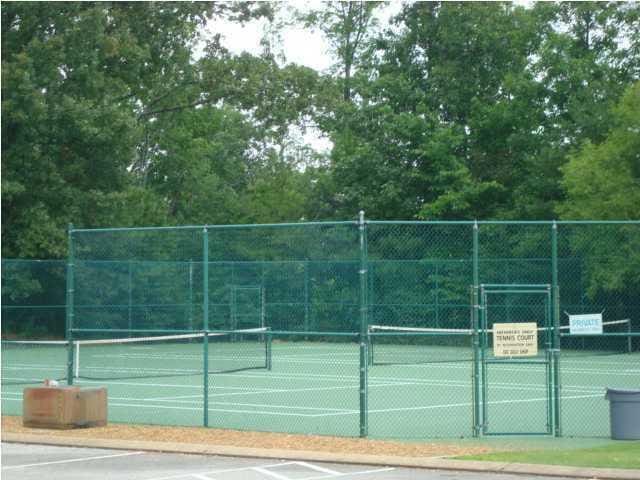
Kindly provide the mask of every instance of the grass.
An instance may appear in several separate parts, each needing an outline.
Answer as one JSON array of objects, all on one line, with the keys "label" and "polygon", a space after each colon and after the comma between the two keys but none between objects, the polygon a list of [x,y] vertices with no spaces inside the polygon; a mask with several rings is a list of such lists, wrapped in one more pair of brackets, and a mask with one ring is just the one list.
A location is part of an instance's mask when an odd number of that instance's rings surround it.
[{"label": "grass", "polygon": [[460,459],[517,463],[528,463],[586,467],[607,468],[640,469],[640,440],[631,442],[617,442],[610,445],[587,448],[572,449],[540,450],[502,452],[474,455],[459,457]]}]

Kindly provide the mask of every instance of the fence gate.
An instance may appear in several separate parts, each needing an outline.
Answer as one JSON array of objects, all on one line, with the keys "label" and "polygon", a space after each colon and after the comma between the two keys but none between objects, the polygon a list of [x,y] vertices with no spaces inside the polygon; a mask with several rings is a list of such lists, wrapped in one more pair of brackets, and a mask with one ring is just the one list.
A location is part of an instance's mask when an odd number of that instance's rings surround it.
[{"label": "fence gate", "polygon": [[550,285],[498,284],[480,285],[480,328],[479,332],[482,394],[482,434],[488,435],[531,434],[550,434],[554,433],[553,398],[554,366],[553,355],[554,335],[552,309],[552,291]]}]

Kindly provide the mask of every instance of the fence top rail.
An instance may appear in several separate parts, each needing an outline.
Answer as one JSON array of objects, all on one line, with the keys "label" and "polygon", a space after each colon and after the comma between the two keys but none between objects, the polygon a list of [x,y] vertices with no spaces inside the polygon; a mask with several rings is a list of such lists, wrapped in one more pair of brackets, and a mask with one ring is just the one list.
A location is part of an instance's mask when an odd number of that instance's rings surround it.
[{"label": "fence top rail", "polygon": [[[609,224],[614,225],[640,225],[640,220],[366,220],[365,223],[372,225],[498,225],[603,225]],[[73,228],[69,231],[73,233],[108,232],[137,231],[172,230],[196,230],[205,228],[209,230],[228,229],[263,228],[322,226],[357,225],[357,220],[342,221],[297,222],[283,223],[241,224],[215,225],[192,225],[170,226],[122,227],[98,228]]]},{"label": "fence top rail", "polygon": [[353,220],[349,221],[306,222],[278,223],[246,224],[210,225],[163,226],[133,227],[94,228],[87,229],[73,228],[69,231],[73,233],[99,233],[137,231],[175,230],[201,230],[205,229],[210,230],[231,229],[266,228],[291,227],[322,226],[357,225],[357,221]]},{"label": "fence top rail", "polygon": [[43,263],[57,263],[62,265],[66,264],[67,260],[65,259],[40,259],[18,258],[2,258],[1,261],[2,263],[9,262],[20,262]]},{"label": "fence top rail", "polygon": [[367,220],[366,223],[373,225],[471,225],[542,225],[564,225],[583,224],[590,225],[613,224],[629,224],[640,225],[640,220],[476,220],[417,220],[413,221],[409,220],[400,221],[392,220]]}]

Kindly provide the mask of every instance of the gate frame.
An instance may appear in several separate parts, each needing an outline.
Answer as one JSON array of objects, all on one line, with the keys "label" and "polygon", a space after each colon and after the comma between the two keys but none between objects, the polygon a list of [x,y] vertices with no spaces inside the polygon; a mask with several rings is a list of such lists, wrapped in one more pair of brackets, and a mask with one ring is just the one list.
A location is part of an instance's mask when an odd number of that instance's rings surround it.
[{"label": "gate frame", "polygon": [[[558,297],[551,284],[517,284],[479,284],[478,295],[478,319],[474,326],[475,334],[478,338],[480,386],[478,406],[478,413],[479,421],[477,425],[480,434],[486,436],[529,435],[560,435],[559,392],[559,380],[558,363],[559,327],[556,314]],[[491,432],[488,427],[488,413],[487,394],[488,388],[487,365],[492,363],[501,364],[507,363],[526,364],[537,364],[546,365],[547,412],[547,427],[545,432]],[[545,353],[543,360],[487,360],[486,353],[488,346],[488,313],[487,294],[545,294],[545,327],[548,333],[544,339]]]}]

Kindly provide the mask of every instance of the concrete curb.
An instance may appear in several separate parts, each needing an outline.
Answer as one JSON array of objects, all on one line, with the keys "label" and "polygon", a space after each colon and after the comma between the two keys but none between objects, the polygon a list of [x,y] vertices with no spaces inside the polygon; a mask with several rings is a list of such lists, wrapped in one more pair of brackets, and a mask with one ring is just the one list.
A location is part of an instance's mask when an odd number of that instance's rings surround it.
[{"label": "concrete curb", "polygon": [[216,445],[106,439],[29,434],[2,433],[2,442],[98,448],[173,453],[262,458],[354,464],[360,464],[446,470],[554,476],[559,477],[620,480],[640,480],[640,470],[574,467],[565,466],[460,460],[443,458],[422,458],[357,454],[345,454],[330,452],[269,449]]}]

